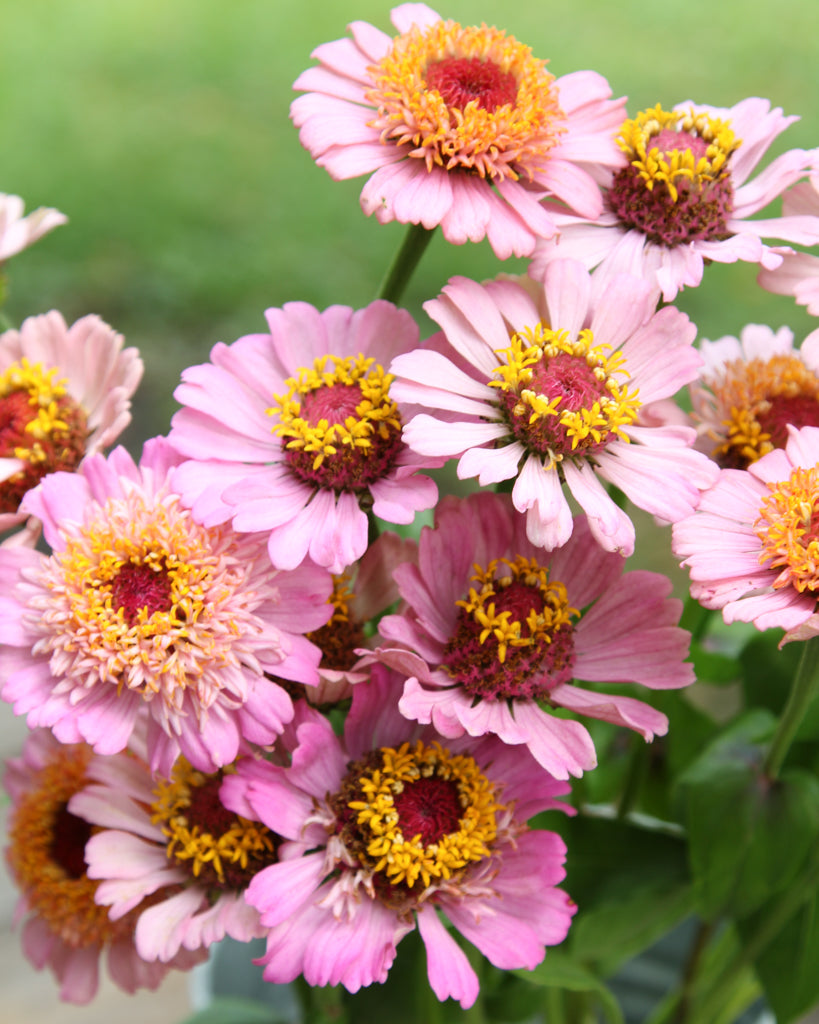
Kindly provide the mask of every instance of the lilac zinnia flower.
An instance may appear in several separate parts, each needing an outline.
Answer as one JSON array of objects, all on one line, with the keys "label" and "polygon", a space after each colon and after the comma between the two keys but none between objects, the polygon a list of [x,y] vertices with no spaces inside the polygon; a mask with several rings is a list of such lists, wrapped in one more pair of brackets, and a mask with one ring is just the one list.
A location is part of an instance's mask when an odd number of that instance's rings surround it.
[{"label": "lilac zinnia flower", "polygon": [[560,261],[548,266],[542,286],[505,279],[479,284],[464,278],[453,278],[439,297],[423,307],[443,329],[425,348],[396,358],[390,370],[397,376],[392,391],[400,399],[442,412],[438,417],[420,413],[403,430],[408,446],[426,456],[459,456],[458,477],[477,477],[483,486],[513,479],[513,505],[526,515],[528,537],[533,544],[550,549],[560,546],[572,535],[572,513],[561,486],[564,482],[589,518],[592,535],[606,549],[631,554],[635,530],[627,514],[610,498],[601,481],[616,485],[635,505],[671,522],[695,509],[701,489],[712,483],[717,470],[702,453],[691,450],[696,431],[685,426],[652,424],[641,420],[641,405],[669,397],[697,376],[702,358],[692,345],[696,330],[685,315],[670,306],[655,312],[656,293],[645,280],[619,275],[599,298],[594,298],[589,274],[577,261]]},{"label": "lilac zinnia flower", "polygon": [[410,523],[417,511],[431,507],[438,496],[434,482],[414,470],[437,462],[420,458],[401,441],[401,413],[390,395],[392,378],[384,371],[393,357],[417,346],[418,330],[409,314],[384,301],[377,301],[359,311],[337,305],[320,312],[308,304],[296,302],[266,312],[270,333],[245,336],[231,345],[217,344],[211,352],[211,362],[186,369],[174,396],[185,407],[174,415],[169,440],[188,459],[174,479],[198,520],[208,525],[231,521],[236,531],[267,533],[270,558],[277,568],[293,569],[307,558],[337,574],[365,554],[368,532],[367,508],[386,522]]},{"label": "lilac zinnia flower", "polygon": [[343,740],[335,735],[329,722],[314,711],[297,730],[298,743],[288,768],[256,761],[223,782],[222,799],[238,813],[256,817],[285,838],[278,863],[254,875],[246,899],[259,910],[267,933],[264,977],[273,982],[289,982],[302,974],[310,986],[342,985],[351,992],[386,979],[401,938],[417,927],[426,948],[429,983],[439,999],[453,997],[466,1009],[478,996],[478,980],[467,958],[438,915],[439,910],[463,936],[500,969],[533,968],[543,959],[546,947],[564,940],[576,907],[557,885],[564,877],[565,844],[554,832],[526,828],[530,816],[562,805],[555,799],[569,788],[542,771],[528,754],[491,738],[442,746],[432,731],[421,732],[397,713],[392,694],[396,683],[377,665],[372,683],[356,686]]},{"label": "lilac zinnia flower", "polygon": [[48,726],[62,742],[86,741],[104,755],[124,750],[141,715],[147,716],[151,767],[166,775],[179,752],[200,770],[212,771],[233,761],[248,742],[270,744],[293,716],[291,697],[265,674],[315,684],[319,651],[300,634],[326,622],[331,579],[325,571],[306,565],[291,574],[271,569],[262,537],[240,537],[227,527],[204,527],[195,523],[168,482],[178,458],[161,437],[148,443],[139,466],[119,447],[107,458],[92,455],[75,474],[51,473],[24,501],[24,510],[42,520],[51,556],[23,548],[0,549],[0,609],[2,697],[33,726]]},{"label": "lilac zinnia flower", "polygon": [[6,330],[0,338],[0,532],[23,522],[25,516],[18,511],[24,494],[49,472],[74,470],[84,457],[110,445],[131,421],[130,400],[143,374],[143,365],[136,348],[123,348],[123,337],[95,315],[84,316],[69,328],[60,313],[55,311],[26,319],[19,330]]},{"label": "lilac zinnia flower", "polygon": [[677,626],[682,603],[669,597],[671,585],[667,577],[648,571],[624,572],[625,559],[594,544],[585,518],[579,518],[566,545],[548,554],[532,545],[507,496],[481,492],[462,500],[447,498],[437,507],[435,529],[421,532],[418,562],[397,568],[395,575],[405,605],[401,613],[383,618],[379,628],[385,641],[374,655],[408,678],[398,708],[409,718],[432,725],[445,737],[496,735],[508,744],[525,744],[539,763],[557,778],[579,775],[597,765],[593,742],[582,723],[553,715],[549,709],[560,708],[632,728],[649,740],[668,731],[667,717],[634,697],[591,690],[573,684],[576,678],[596,683],[638,683],[656,689],[679,688],[695,681],[691,665],[685,662],[690,635]]},{"label": "lilac zinnia flower", "polygon": [[557,222],[538,201],[545,195],[555,196],[580,215],[595,218],[603,207],[593,172],[623,164],[613,135],[622,118],[624,100],[612,101],[609,84],[598,74],[586,70],[555,79],[527,47],[494,27],[462,27],[418,2],[394,7],[390,18],[400,34],[395,38],[360,20],[349,25],[353,37],[323,44],[312,53],[321,64],[302,73],[293,87],[307,93],[294,101],[290,112],[305,148],[337,181],[370,173],[361,195],[362,209],[384,223],[393,221],[441,227],[446,240],[457,245],[487,237],[498,258],[529,255],[537,239],[553,236]]},{"label": "lilac zinnia flower", "polygon": [[87,782],[96,757],[86,744],[62,744],[47,730],[36,730],[28,734],[21,757],[8,760],[3,784],[11,800],[6,857],[12,876],[21,893],[15,919],[25,919],[22,940],[24,953],[36,968],[50,967],[60,985],[60,998],[74,1004],[88,1004],[98,989],[100,959],[106,955],[109,975],[122,990],[132,993],[139,988],[156,989],[170,967],[187,969],[202,958],[183,951],[164,964],[148,963],[138,955],[134,943],[135,912],[110,920],[107,906],[97,904],[98,883],[88,876],[84,849],[92,831],[91,823],[68,807],[72,798]]},{"label": "lilac zinnia flower", "polygon": [[725,622],[752,622],[759,630],[780,627],[786,630],[782,643],[819,635],[819,613],[817,609],[819,547],[819,427],[806,426],[798,430],[791,426],[786,447],[775,449],[742,470],[724,469],[713,487],[704,494],[698,511],[673,526],[673,550],[691,574],[691,595],[707,608],[722,609]]},{"label": "lilac zinnia flower", "polygon": [[776,158],[752,180],[751,176],[772,143],[797,118],[784,116],[780,108],[772,110],[769,101],[750,97],[730,108],[718,108],[685,102],[666,112],[659,105],[624,122],[618,138],[629,164],[611,174],[602,189],[604,212],[599,218],[575,215],[570,211],[552,210],[560,230],[558,241],[539,243],[529,271],[538,278],[553,259],[578,258],[590,269],[597,267],[603,288],[614,273],[633,273],[657,284],[666,301],[672,301],[680,289],[699,285],[706,262],[730,263],[740,260],[772,268],[782,263],[781,253],[762,239],[776,239],[810,245],[819,242],[819,217],[790,215],[760,219],[755,215],[808,173],[816,161],[815,151],[791,150]]}]

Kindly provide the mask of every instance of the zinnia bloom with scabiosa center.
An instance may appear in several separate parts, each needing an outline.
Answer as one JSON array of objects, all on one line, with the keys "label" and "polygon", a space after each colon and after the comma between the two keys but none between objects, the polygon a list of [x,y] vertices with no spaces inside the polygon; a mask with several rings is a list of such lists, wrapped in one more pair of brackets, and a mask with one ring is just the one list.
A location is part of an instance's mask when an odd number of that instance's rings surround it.
[{"label": "zinnia bloom with scabiosa center", "polygon": [[374,655],[407,678],[398,708],[407,717],[433,726],[445,737],[496,735],[508,744],[524,744],[539,763],[557,779],[579,774],[596,766],[595,746],[583,724],[552,714],[555,707],[630,727],[649,740],[668,731],[667,717],[633,696],[591,690],[574,684],[576,679],[599,683],[638,683],[656,689],[680,688],[694,681],[693,667],[686,662],[689,634],[677,626],[682,603],[670,598],[671,582],[660,574],[644,571],[624,572],[625,559],[594,544],[585,518],[579,518],[566,545],[546,555],[527,540],[523,521],[507,496],[481,492],[462,500],[447,497],[436,509],[435,528],[422,531],[417,563],[396,568],[395,575],[404,604],[400,613],[382,618],[379,629],[385,639]]},{"label": "zinnia bloom with scabiosa center", "polygon": [[361,194],[362,209],[383,223],[395,220],[433,228],[440,224],[446,241],[457,244],[487,238],[498,258],[529,255],[538,237],[550,237],[556,230],[554,219],[537,201],[545,195],[555,196],[581,215],[596,218],[603,206],[590,168],[617,167],[623,162],[612,138],[622,118],[623,100],[612,101],[609,85],[600,75],[586,70],[555,79],[527,47],[497,28],[463,26],[442,17],[422,3],[408,3],[392,9],[391,20],[400,33],[395,39],[363,21],[350,24],[351,37],[320,45],[312,54],[321,62],[298,77],[294,87],[307,93],[293,102],[290,113],[309,152],[336,180],[371,174]]},{"label": "zinnia bloom with scabiosa center", "polygon": [[539,243],[529,271],[538,279],[549,262],[561,258],[578,258],[590,269],[596,267],[601,288],[616,273],[632,273],[657,283],[665,301],[672,301],[681,288],[699,286],[706,262],[730,263],[740,260],[772,268],[782,263],[782,253],[762,239],[776,239],[810,245],[819,242],[819,217],[792,214],[761,219],[755,216],[792,185],[807,176],[816,159],[815,152],[795,149],[780,155],[755,177],[750,178],[773,141],[797,118],[785,116],[765,99],[748,98],[730,108],[718,108],[685,102],[667,112],[659,105],[623,122],[618,139],[629,165],[613,172],[602,189],[604,212],[599,218],[578,216],[569,211],[552,210],[560,231],[558,242]]},{"label": "zinnia bloom with scabiosa center", "polygon": [[117,921],[110,920],[107,907],[96,902],[98,883],[88,876],[84,850],[93,830],[90,823],[67,806],[87,782],[95,757],[86,744],[66,745],[58,742],[48,730],[35,730],[27,736],[21,757],[8,760],[3,783],[11,801],[6,859],[21,896],[16,918],[25,918],[22,949],[37,969],[49,966],[60,984],[60,998],[79,1005],[89,1002],[97,992],[100,958],[106,954],[109,974],[115,983],[130,994],[140,988],[156,989],[170,967],[189,968],[201,958],[184,951],[166,964],[148,963],[139,956],[134,945],[135,913],[124,915]]},{"label": "zinnia bloom with scabiosa center", "polygon": [[179,459],[163,438],[147,443],[139,466],[119,447],[107,458],[92,455],[75,474],[52,473],[25,498],[24,509],[42,520],[51,556],[21,548],[0,550],[0,607],[2,696],[33,726],[48,726],[63,742],[87,741],[101,755],[123,751],[142,716],[147,717],[151,768],[167,775],[180,752],[198,769],[207,772],[232,762],[247,743],[271,743],[294,714],[289,695],[265,673],[307,684],[316,682],[320,652],[301,634],[326,622],[332,583],[329,574],[311,564],[289,573],[272,570],[262,537],[239,537],[228,528],[197,525],[168,481]]},{"label": "zinnia bloom with scabiosa center", "polygon": [[546,947],[564,940],[576,907],[561,889],[565,846],[557,834],[525,825],[532,815],[551,808],[567,808],[555,799],[569,789],[538,767],[531,757],[492,738],[444,745],[431,730],[422,731],[398,715],[393,696],[396,683],[382,666],[374,666],[372,682],[356,686],[343,738],[337,737],[328,721],[314,711],[296,730],[298,741],[289,768],[256,762],[223,782],[222,800],[239,813],[251,813],[285,837],[278,863],[259,872],[250,883],[247,896],[267,930],[267,950],[262,960],[266,980],[287,983],[302,974],[309,985],[342,985],[351,992],[386,979],[402,937],[417,927],[426,948],[429,983],[439,999],[454,998],[466,1009],[476,1000],[479,982],[465,955],[439,917],[439,912],[499,969],[532,968],[542,960]]},{"label": "zinnia bloom with scabiosa center", "polygon": [[725,622],[752,622],[760,630],[778,627],[786,630],[782,643],[806,639],[819,633],[819,615],[817,609],[819,546],[819,428],[808,426],[799,429],[789,426],[786,447],[773,450],[743,470],[723,469],[715,485],[704,494],[698,511],[673,526],[673,549],[691,575],[691,595],[707,608],[722,609]]},{"label": "zinnia bloom with scabiosa center", "polygon": [[572,531],[572,512],[561,487],[564,482],[587,516],[594,539],[608,550],[632,553],[635,529],[628,516],[608,495],[602,481],[618,486],[635,505],[671,522],[696,508],[700,490],[713,482],[717,469],[704,455],[691,449],[696,432],[687,426],[643,424],[640,415],[642,405],[670,397],[697,376],[702,358],[692,345],[696,330],[686,316],[670,306],[655,313],[656,293],[646,281],[622,274],[597,298],[588,272],[577,261],[558,261],[548,267],[542,284],[504,279],[481,284],[454,277],[438,299],[425,303],[425,311],[444,329],[421,349],[393,360],[394,394],[401,400],[441,412],[438,416],[420,413],[404,427],[404,441],[425,456],[458,456],[458,477],[477,477],[483,486],[513,479],[512,499],[517,510],[526,514],[527,536],[534,545],[552,549],[566,542]]},{"label": "zinnia bloom with scabiosa center", "polygon": [[307,558],[337,574],[363,556],[368,544],[368,511],[390,523],[411,523],[416,512],[433,506],[438,496],[434,482],[416,470],[441,463],[414,454],[401,440],[402,413],[391,395],[392,379],[386,369],[393,357],[418,345],[418,329],[410,315],[387,301],[377,301],[361,310],[336,305],[321,312],[306,303],[295,302],[266,312],[270,333],[245,336],[231,345],[216,344],[209,363],[186,369],[174,396],[184,407],[174,415],[169,440],[186,459],[174,479],[197,520],[209,525],[231,521],[235,530],[267,534],[270,559],[277,568],[293,569]]},{"label": "zinnia bloom with scabiosa center", "polygon": [[143,364],[135,348],[123,348],[123,337],[95,315],[83,317],[69,328],[60,313],[54,311],[26,319],[19,330],[9,330],[0,335],[0,531],[10,529],[26,517],[18,511],[22,498],[45,474],[59,470],[73,471],[86,456],[109,446],[131,421],[130,400],[143,374]]},{"label": "zinnia bloom with scabiosa center", "polygon": [[[96,827],[85,848],[89,877],[97,881],[96,900],[108,907],[112,921],[128,916],[135,920],[134,939],[137,951],[145,960],[169,962],[182,950],[198,951],[227,936],[245,942],[262,934],[257,911],[246,903],[243,893],[254,874],[275,861],[279,838],[263,825],[226,810],[218,796],[223,777],[233,766],[208,774],[194,770],[184,757],[176,760],[169,778],[151,775],[146,760],[133,750],[95,760],[89,768],[87,784],[71,798],[70,809]],[[142,904],[150,896],[150,905]]]},{"label": "zinnia bloom with scabiosa center", "polygon": [[819,330],[809,334],[797,350],[793,343],[793,333],[785,327],[776,332],[763,325],[748,325],[742,331],[739,339],[728,336],[713,342],[703,339],[699,347],[705,361],[700,381],[690,387],[693,410],[700,434],[700,444],[721,467],[743,469],[775,448],[785,447],[788,437],[787,427],[819,426]]}]

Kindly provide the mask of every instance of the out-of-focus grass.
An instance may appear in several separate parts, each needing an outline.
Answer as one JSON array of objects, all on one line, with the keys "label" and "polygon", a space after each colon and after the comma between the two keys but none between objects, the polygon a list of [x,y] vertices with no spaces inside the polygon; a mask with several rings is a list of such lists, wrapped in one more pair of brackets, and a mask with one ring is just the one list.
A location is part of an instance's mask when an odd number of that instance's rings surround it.
[{"label": "out-of-focus grass", "polygon": [[[11,262],[11,319],[58,307],[69,320],[96,311],[144,350],[148,368],[129,441],[165,431],[181,367],[205,359],[212,343],[264,328],[263,309],[292,300],[359,305],[369,302],[404,229],[366,219],[357,205],[361,181],[334,183],[302,150],[288,116],[292,81],[310,62],[309,52],[319,43],[343,35],[346,22],[362,18],[390,30],[386,0],[308,0],[295,4],[267,0],[30,0],[25,4],[5,0],[0,45],[0,121],[4,143],[0,169],[0,190],[22,194],[29,207],[52,204],[69,214],[71,223]],[[762,95],[802,119],[775,149],[819,146],[819,9],[813,0],[739,0],[648,5],[640,0],[579,0],[572,4],[451,0],[440,12],[466,23],[496,23],[549,59],[555,74],[591,67],[607,76],[616,94],[630,96],[629,111],[687,99],[728,106],[747,95]],[[756,289],[752,267],[710,267],[704,288],[686,293],[681,302],[708,338],[736,332],[747,322],[789,323],[802,336],[813,324],[788,300]],[[406,302],[414,312],[455,272],[480,277],[522,268],[522,262],[499,266],[486,245],[452,248],[436,237],[410,289]]]}]

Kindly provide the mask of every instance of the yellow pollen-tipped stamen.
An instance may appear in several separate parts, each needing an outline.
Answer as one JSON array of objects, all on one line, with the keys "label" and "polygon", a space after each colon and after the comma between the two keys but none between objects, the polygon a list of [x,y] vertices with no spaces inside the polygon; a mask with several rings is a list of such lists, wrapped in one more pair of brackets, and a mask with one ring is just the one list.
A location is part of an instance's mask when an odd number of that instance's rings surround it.
[{"label": "yellow pollen-tipped stamen", "polygon": [[[348,802],[349,809],[357,812],[357,822],[369,837],[362,861],[375,872],[381,872],[392,884],[413,887],[419,879],[426,888],[435,881],[448,879],[471,863],[477,862],[491,855],[491,845],[497,834],[496,816],[506,808],[496,801],[495,785],[485,777],[472,757],[451,754],[437,743],[426,745],[420,740],[413,745],[405,743],[399,748],[381,748],[382,764],[358,780],[363,799]],[[433,777],[451,781],[457,790],[462,813],[456,829],[441,836],[435,842],[423,845],[420,834],[406,837],[402,832],[394,801],[407,785],[420,779]]]},{"label": "yellow pollen-tipped stamen", "polygon": [[[659,181],[665,184],[673,201],[677,202],[680,183],[685,182],[699,189],[704,183],[715,181],[728,175],[727,160],[742,143],[734,134],[729,123],[702,113],[698,114],[692,109],[687,112],[664,111],[658,103],[655,108],[640,112],[635,119],[627,119],[621,127],[617,140],[619,146],[651,191]],[[651,141],[665,129],[694,136],[707,144],[704,155],[697,156],[689,147],[663,152]]]},{"label": "yellow pollen-tipped stamen", "polygon": [[786,481],[767,484],[770,492],[764,499],[754,528],[762,543],[759,560],[762,565],[781,570],[772,585],[776,590],[790,585],[800,592],[819,593],[819,469],[796,467]]},{"label": "yellow pollen-tipped stamen", "polygon": [[[498,643],[498,661],[505,662],[509,648],[533,647],[543,643],[549,644],[559,629],[571,624],[572,618],[578,616],[579,610],[569,605],[566,587],[561,581],[549,581],[547,568],[540,566],[535,559],[519,555],[513,560],[504,558],[490,561],[485,568],[476,564],[470,582],[477,585],[470,588],[466,599],[454,602],[472,616],[482,629],[478,640],[482,645],[491,637]],[[513,582],[520,582],[536,591],[543,606],[538,610],[532,608],[523,623],[511,618],[511,611],[497,612],[495,599]],[[509,572],[499,576],[498,567],[502,564],[508,567]]]},{"label": "yellow pollen-tipped stamen", "polygon": [[[464,28],[453,21],[439,21],[421,30],[416,26],[394,40],[392,49],[378,64],[368,68],[373,84],[366,97],[379,111],[371,126],[380,130],[382,143],[412,147],[407,155],[424,161],[430,171],[435,166],[464,170],[490,180],[517,179],[523,174],[530,178],[547,163],[548,154],[566,128],[553,77],[545,68],[546,62],[532,57],[530,49],[498,29],[485,26]],[[516,101],[488,110],[473,99],[462,108],[450,106],[437,89],[426,86],[426,68],[443,60],[476,58],[496,66],[500,73],[513,76],[517,86]]]},{"label": "yellow pollen-tipped stamen", "polygon": [[[519,400],[513,411],[518,417],[529,411],[528,424],[532,425],[552,418],[564,428],[572,450],[591,444],[601,444],[612,434],[628,443],[630,438],[623,428],[635,422],[640,406],[637,389],[630,391],[627,383],[628,377],[623,353],[606,344],[595,345],[592,332],[586,329],[580,331],[577,339],[571,341],[566,330],[553,330],[541,323],[533,328],[525,328],[511,337],[509,347],[496,352],[505,361],[495,369],[496,379],[488,381],[488,385],[504,392],[518,394]],[[531,386],[535,369],[562,353],[584,360],[600,386],[601,395],[589,406],[574,410],[563,407],[563,395],[552,396],[540,393]],[[553,461],[561,461],[563,454],[553,453]]]},{"label": "yellow pollen-tipped stamen", "polygon": [[[277,416],[278,420],[271,429],[273,433],[287,439],[286,447],[314,453],[313,470],[319,469],[325,459],[334,455],[344,446],[366,453],[372,446],[372,439],[376,433],[385,438],[392,432],[401,431],[401,421],[397,406],[389,396],[389,387],[393,379],[373,358],[360,355],[354,357],[324,356],[316,359],[313,368],[301,368],[298,378],[289,378],[285,382],[289,390],[285,395],[274,395],[276,404],[267,410],[268,415]],[[361,396],[355,407],[354,415],[347,416],[343,423],[331,423],[323,417],[315,424],[302,417],[302,402],[305,395],[334,386],[359,388]]]},{"label": "yellow pollen-tipped stamen", "polygon": [[154,793],[156,798],[151,807],[151,821],[161,825],[162,831],[167,838],[167,856],[186,866],[195,878],[199,878],[205,868],[215,872],[219,883],[225,884],[225,866],[235,866],[245,871],[252,860],[268,861],[275,851],[273,833],[265,826],[236,815],[230,825],[216,835],[189,821],[188,814],[191,803],[191,791],[205,783],[209,777],[193,768],[183,757],[174,764],[171,780],[158,780]]},{"label": "yellow pollen-tipped stamen", "polygon": [[[718,377],[706,377],[702,384],[713,393],[718,407],[725,414],[721,424],[724,429],[723,438],[713,452],[714,459],[718,461],[737,453],[748,465],[774,449],[771,434],[763,429],[758,418],[768,412],[776,399],[802,399],[819,404],[819,376],[807,366],[797,353],[775,355],[768,359],[734,360],[725,364]],[[712,433],[716,440],[721,435]]]}]

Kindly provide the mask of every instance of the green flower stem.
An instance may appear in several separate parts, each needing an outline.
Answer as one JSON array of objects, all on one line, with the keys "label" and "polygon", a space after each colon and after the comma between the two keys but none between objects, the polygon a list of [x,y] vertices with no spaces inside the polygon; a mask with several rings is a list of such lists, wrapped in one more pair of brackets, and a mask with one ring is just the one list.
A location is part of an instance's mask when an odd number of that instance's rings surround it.
[{"label": "green flower stem", "polygon": [[819,878],[819,856],[814,855],[813,861],[798,882],[790,887],[783,895],[781,899],[768,909],[755,932],[742,946],[720,974],[712,988],[699,1003],[696,1013],[697,1024],[711,1024],[719,1020],[721,1012],[730,1000],[734,989],[741,981],[742,973],[761,954],[804,903],[814,896]]},{"label": "green flower stem", "polygon": [[420,225],[410,224],[403,242],[385,276],[379,289],[378,298],[385,299],[398,305],[408,283],[414,271],[432,238],[435,229],[429,230]]},{"label": "green flower stem", "polygon": [[346,1024],[346,1013],[342,998],[342,991],[340,986],[312,987],[300,976],[295,983],[297,988],[302,1009],[302,1018],[303,1024]]},{"label": "green flower stem", "polygon": [[814,637],[804,643],[801,659],[790,691],[787,703],[778,725],[766,758],[764,769],[770,779],[775,780],[778,776],[794,738],[808,708],[816,694],[819,681],[819,637]]}]

